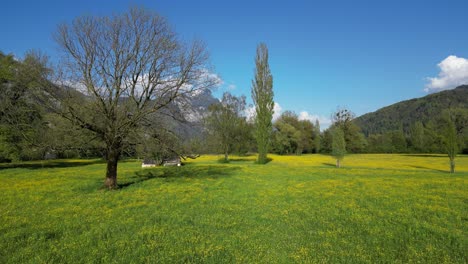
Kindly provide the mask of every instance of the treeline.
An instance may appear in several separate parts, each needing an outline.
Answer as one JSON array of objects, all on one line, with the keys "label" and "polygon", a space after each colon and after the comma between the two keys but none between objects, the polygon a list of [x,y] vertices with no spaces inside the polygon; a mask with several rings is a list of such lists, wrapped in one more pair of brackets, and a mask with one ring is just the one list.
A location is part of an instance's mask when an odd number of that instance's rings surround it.
[{"label": "treeline", "polygon": [[[36,52],[29,52],[22,60],[16,59],[13,55],[0,52],[0,162],[4,162],[64,158],[103,158],[106,154],[105,146],[100,138],[95,134],[50,108],[57,103],[42,87],[52,85],[49,80],[50,71],[45,60],[41,60],[43,55]],[[195,133],[185,131],[187,125],[173,121],[178,118],[182,120],[181,113],[173,109],[168,109],[147,119],[145,125],[139,129],[135,129],[123,144],[123,158],[128,157],[144,158],[149,157],[160,160],[164,158],[176,155],[175,153],[192,153],[191,146],[197,147],[198,141],[186,135]],[[59,89],[71,89],[67,87],[55,87]],[[86,100],[86,96],[81,95],[82,99]],[[188,130],[193,131],[190,126]]]},{"label": "treeline", "polygon": [[22,61],[18,60],[12,55],[5,55],[0,51],[0,161],[31,160],[42,159],[50,157],[62,158],[85,157],[94,157],[102,155],[102,149],[99,143],[93,140],[93,136],[48,110],[47,105],[53,103],[41,89],[50,72],[43,61],[39,59],[42,55],[35,52],[29,52]]},{"label": "treeline", "polygon": [[426,122],[417,121],[410,125],[406,132],[401,125],[399,129],[392,130],[377,134],[370,134],[367,138],[368,143],[367,152],[372,153],[442,153],[446,152],[444,144],[445,130],[449,122],[453,122],[456,130],[457,143],[459,148],[460,153],[468,154],[468,108],[454,108],[447,109],[436,115],[433,119]]},{"label": "treeline", "polygon": [[[425,124],[419,121],[411,125],[408,132],[404,132],[403,128],[388,131],[378,134],[371,134],[366,137],[355,121],[355,116],[349,109],[339,109],[332,116],[333,124],[327,129],[321,132],[318,120],[314,122],[307,120],[299,120],[298,115],[290,111],[285,111],[278,119],[274,121],[270,148],[270,152],[283,155],[299,155],[307,153],[332,153],[333,131],[338,126],[343,132],[347,153],[446,153],[446,147],[444,143],[446,135],[446,129],[448,122],[453,122],[456,129],[457,146],[460,153],[468,153],[468,108],[453,108],[444,111]],[[244,154],[248,152],[255,152],[255,146],[251,133],[253,126],[248,123],[243,113],[245,109],[245,97],[237,98],[227,92],[218,106],[211,108],[208,120],[207,132],[211,132],[210,136],[213,148],[204,149],[207,153],[224,153],[226,157],[228,153]],[[229,112],[229,108],[238,110],[230,112],[239,120],[234,122],[232,117],[223,121],[219,119],[219,115],[222,111]],[[215,127],[210,121],[214,116],[219,124]],[[230,126],[225,128],[226,134],[218,133],[223,130],[223,123]],[[215,146],[224,146],[223,151]],[[238,102],[242,102],[242,107],[239,107]],[[237,121],[240,126],[235,128]],[[228,102],[237,102],[232,105]]]},{"label": "treeline", "polygon": [[[47,105],[51,103],[41,88],[50,73],[40,55],[33,52],[26,54],[24,60],[17,60],[11,55],[0,53],[0,161],[28,160],[50,158],[74,158],[103,157],[105,153],[105,146],[95,135],[50,110]],[[459,107],[445,110],[424,122],[418,120],[405,129],[403,125],[396,129],[364,135],[354,115],[349,109],[340,109],[332,115],[332,125],[322,132],[318,120],[300,120],[297,114],[287,110],[273,122],[270,140],[270,152],[283,155],[299,155],[307,153],[333,153],[333,130],[338,126],[343,132],[347,153],[446,153],[446,147],[444,143],[448,119],[454,123],[457,143],[459,153],[468,153],[468,109]],[[256,125],[246,117],[246,96],[237,97],[227,92],[218,102],[209,106],[205,115],[196,122],[187,122],[180,111],[176,115],[163,112],[147,120],[146,125],[135,131],[124,143],[123,157],[153,158],[160,161],[168,157],[181,154],[222,153],[227,162],[230,154],[244,155],[258,151],[254,133]]]}]

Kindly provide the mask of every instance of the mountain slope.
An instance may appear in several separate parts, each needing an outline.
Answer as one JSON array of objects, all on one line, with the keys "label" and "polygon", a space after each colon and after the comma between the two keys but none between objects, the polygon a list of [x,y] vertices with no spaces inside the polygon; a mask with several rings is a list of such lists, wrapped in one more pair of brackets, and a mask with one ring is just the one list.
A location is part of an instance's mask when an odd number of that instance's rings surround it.
[{"label": "mountain slope", "polygon": [[468,108],[468,85],[463,85],[454,89],[428,95],[424,97],[404,101],[385,107],[373,112],[365,114],[355,119],[356,124],[361,128],[363,133],[367,136],[371,134],[380,134],[384,132],[399,129],[402,127],[405,132],[409,131],[409,127],[417,121],[425,123],[438,117],[445,109],[454,108]]}]

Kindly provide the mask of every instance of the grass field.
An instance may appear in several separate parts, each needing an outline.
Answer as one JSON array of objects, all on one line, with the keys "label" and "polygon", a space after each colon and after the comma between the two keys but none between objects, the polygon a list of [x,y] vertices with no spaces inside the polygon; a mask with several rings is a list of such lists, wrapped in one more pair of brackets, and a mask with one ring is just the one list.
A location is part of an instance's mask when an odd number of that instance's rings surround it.
[{"label": "grass field", "polygon": [[174,262],[205,263],[374,263],[379,262],[468,263],[468,156],[457,158],[457,174],[448,174],[448,157],[433,155],[359,155],[346,156],[341,169],[333,168],[334,161],[330,156],[316,155],[297,156],[270,156],[274,159],[266,165],[255,165],[252,161],[255,157],[235,157],[230,164],[217,164],[217,156],[203,156],[180,167],[147,169],[141,170],[139,162],[131,161],[119,163],[119,190],[109,191],[101,189],[106,165],[98,160],[65,160],[17,164],[18,169],[6,164],[0,165],[0,263],[170,263]]}]

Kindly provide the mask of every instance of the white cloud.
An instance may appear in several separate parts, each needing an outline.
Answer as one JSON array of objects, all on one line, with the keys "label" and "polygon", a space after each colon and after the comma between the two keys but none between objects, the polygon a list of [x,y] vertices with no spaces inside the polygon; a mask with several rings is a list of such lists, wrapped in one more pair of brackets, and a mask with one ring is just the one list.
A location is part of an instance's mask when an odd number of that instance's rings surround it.
[{"label": "white cloud", "polygon": [[[224,84],[224,82],[219,75],[206,69],[203,69],[198,72],[198,78],[193,80],[191,83],[185,83],[180,87],[180,91],[187,96],[197,96],[203,93],[205,89],[210,88],[216,88]],[[144,87],[148,86],[149,84],[148,74],[144,74],[139,77],[136,84],[135,91],[136,96],[141,96],[144,90]],[[170,76],[164,79],[167,83],[175,84],[180,80],[172,76]],[[165,90],[166,84],[157,86],[156,87],[157,90]],[[129,95],[130,91],[131,90],[127,90],[125,95]],[[131,84],[131,80],[129,80],[127,85],[130,86]]]},{"label": "white cloud", "polygon": [[218,87],[224,84],[224,82],[222,78],[217,74],[206,69],[204,69],[201,74],[200,79],[204,79],[205,78],[209,80],[214,83],[215,87]]},{"label": "white cloud", "polygon": [[252,106],[247,107],[245,111],[245,115],[248,121],[253,121],[254,118],[256,113],[255,106],[251,105]]},{"label": "white cloud", "polygon": [[437,77],[431,77],[427,78],[429,82],[425,87],[424,91],[429,92],[434,92],[444,90],[451,89],[463,84],[468,84],[468,59],[463,58],[452,55],[446,58],[438,64],[440,71]]},{"label": "white cloud", "polygon": [[276,102],[274,104],[274,108],[273,121],[280,117],[282,111],[282,107]]},{"label": "white cloud", "polygon": [[227,90],[235,90],[236,89],[236,85],[232,84],[230,84],[227,86]]},{"label": "white cloud", "polygon": [[310,115],[307,111],[303,111],[299,113],[298,119],[301,120],[308,120],[314,123],[317,119],[319,121],[320,127],[322,131],[326,129],[330,126],[332,122],[330,118],[323,116],[311,114]]},{"label": "white cloud", "polygon": [[[245,113],[247,120],[253,120],[253,117],[254,119],[256,113],[255,106],[251,106],[246,108]],[[274,104],[274,108],[273,121],[280,117],[282,111],[282,107],[276,102]]]}]

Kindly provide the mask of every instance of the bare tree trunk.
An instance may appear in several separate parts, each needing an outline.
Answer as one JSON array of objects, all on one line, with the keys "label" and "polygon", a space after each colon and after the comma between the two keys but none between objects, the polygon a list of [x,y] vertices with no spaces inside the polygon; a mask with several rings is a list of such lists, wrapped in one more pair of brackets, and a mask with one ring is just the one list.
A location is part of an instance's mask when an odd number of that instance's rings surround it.
[{"label": "bare tree trunk", "polygon": [[454,173],[455,171],[455,160],[454,159],[450,159],[450,173]]},{"label": "bare tree trunk", "polygon": [[165,19],[153,12],[140,8],[131,8],[128,12],[109,16],[82,16],[74,19],[72,23],[60,25],[54,38],[62,50],[65,63],[59,65],[58,78],[62,83],[63,88],[58,89],[57,85],[47,84],[47,97],[51,96],[58,103],[51,104],[50,108],[82,128],[92,131],[107,146],[106,151],[107,170],[104,185],[110,189],[117,188],[117,164],[122,151],[122,141],[132,134],[137,134],[147,119],[169,107],[175,100],[189,96],[195,92],[215,86],[220,82],[207,73],[209,56],[203,44],[197,41],[190,45],[182,44]]},{"label": "bare tree trunk", "polygon": [[339,168],[340,168],[340,161],[338,158],[336,161],[336,167]]},{"label": "bare tree trunk", "polygon": [[107,159],[107,166],[106,173],[105,186],[109,189],[115,189],[118,187],[117,182],[117,169],[120,152],[119,148],[113,146],[108,148]]}]

